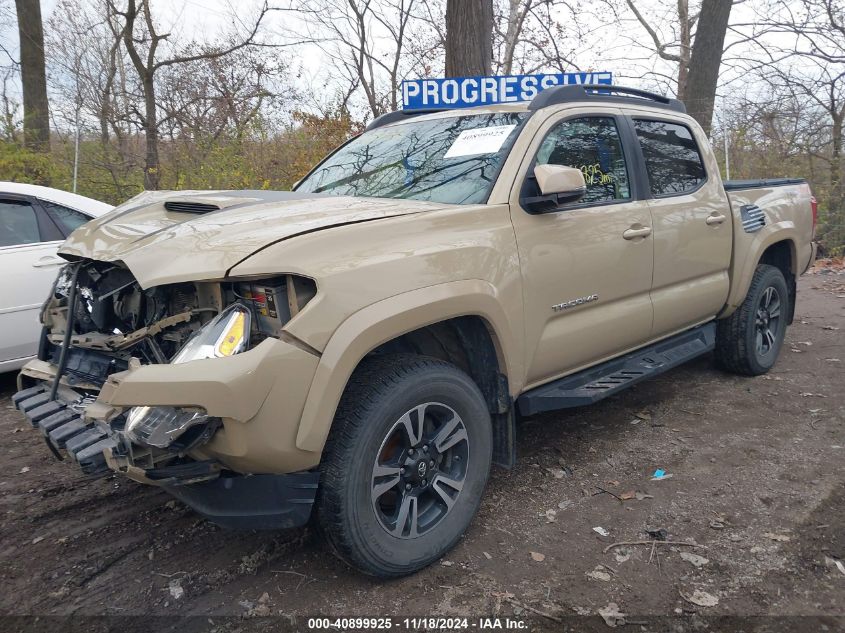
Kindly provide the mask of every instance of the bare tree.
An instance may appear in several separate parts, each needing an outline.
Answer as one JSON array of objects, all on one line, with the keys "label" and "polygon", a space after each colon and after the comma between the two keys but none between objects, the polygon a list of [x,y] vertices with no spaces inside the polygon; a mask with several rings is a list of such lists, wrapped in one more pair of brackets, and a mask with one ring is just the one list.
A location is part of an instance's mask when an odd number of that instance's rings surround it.
[{"label": "bare tree", "polygon": [[493,0],[447,0],[446,21],[445,72],[447,77],[455,77],[491,74],[492,58]]},{"label": "bare tree", "polygon": [[397,110],[400,102],[399,88],[402,80],[411,72],[425,74],[436,54],[437,36],[432,37],[432,23],[426,19],[425,11],[437,11],[423,0],[292,0],[283,10],[292,15],[287,36],[292,40],[298,39],[318,47],[333,70],[333,83],[341,85],[341,108],[346,109],[353,95],[362,91],[369,116],[377,116],[388,110]]},{"label": "bare tree", "polygon": [[[675,85],[675,93],[680,100],[686,99],[693,35],[699,16],[699,11],[690,12],[689,0],[677,0],[677,5],[657,5],[658,13],[645,13],[642,0],[625,0],[625,5],[648,36],[653,54],[662,61],[667,62],[674,71],[672,80]],[[628,48],[634,43],[630,41]]]},{"label": "bare tree", "polygon": [[223,57],[255,43],[261,24],[269,9],[266,3],[261,6],[257,16],[246,29],[246,33],[221,46],[201,48],[197,52],[187,51],[181,53],[172,51],[169,57],[159,58],[160,46],[168,40],[170,33],[160,33],[157,29],[150,5],[150,0],[127,0],[125,7],[119,9],[114,0],[108,0],[110,15],[120,18],[121,27],[120,32],[124,47],[140,80],[143,99],[143,109],[142,118],[145,135],[146,150],[144,176],[145,189],[158,189],[161,177],[159,155],[159,128],[156,91],[156,75],[162,68],[191,62],[201,59],[211,59]]},{"label": "bare tree", "polygon": [[845,131],[845,7],[837,0],[771,0],[758,7],[757,18],[753,25],[753,39],[763,57],[763,62],[749,61],[747,66],[777,91],[793,95],[806,112],[814,111],[821,114],[817,128],[824,135],[815,137],[815,144],[805,149],[814,159],[827,165],[828,183],[824,202],[831,216],[839,224],[845,223],[845,188],[843,184],[842,142]]},{"label": "bare tree", "polygon": [[[655,5],[659,14],[644,12],[642,0],[625,0],[625,5],[648,36],[651,53],[663,62],[668,62],[677,97],[686,102],[689,112],[709,134],[711,128],[716,89],[733,0],[703,0],[698,10],[691,6],[689,0],[678,0],[675,6]],[[651,71],[644,74],[670,79],[659,71]]]},{"label": "bare tree", "polygon": [[724,47],[724,43],[732,6],[732,0],[703,0],[689,64],[689,70],[684,98],[689,112],[709,135],[711,127],[718,78]]},{"label": "bare tree", "polygon": [[566,0],[498,0],[494,7],[494,52],[493,69],[498,74],[531,74],[542,71],[570,72],[580,70],[575,60],[578,54],[578,49],[588,42],[596,58],[601,56],[590,31],[599,27],[599,21],[590,22],[582,19],[580,7],[571,4]]},{"label": "bare tree", "polygon": [[25,146],[36,151],[45,152],[49,150],[49,106],[47,96],[43,30],[39,0],[16,0],[16,5],[20,43],[20,63],[23,92],[24,122],[24,138]]}]

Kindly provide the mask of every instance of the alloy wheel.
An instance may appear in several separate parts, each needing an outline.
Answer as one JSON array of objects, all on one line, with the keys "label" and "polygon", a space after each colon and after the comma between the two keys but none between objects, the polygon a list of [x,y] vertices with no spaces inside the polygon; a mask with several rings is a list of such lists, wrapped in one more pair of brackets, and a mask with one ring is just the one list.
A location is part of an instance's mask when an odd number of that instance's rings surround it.
[{"label": "alloy wheel", "polygon": [[406,539],[416,538],[437,526],[453,508],[461,493],[466,478],[469,456],[469,438],[463,421],[456,411],[447,405],[437,402],[428,402],[417,406],[403,414],[393,425],[383,440],[373,464],[371,482],[371,497],[373,508],[381,526],[393,536]]}]

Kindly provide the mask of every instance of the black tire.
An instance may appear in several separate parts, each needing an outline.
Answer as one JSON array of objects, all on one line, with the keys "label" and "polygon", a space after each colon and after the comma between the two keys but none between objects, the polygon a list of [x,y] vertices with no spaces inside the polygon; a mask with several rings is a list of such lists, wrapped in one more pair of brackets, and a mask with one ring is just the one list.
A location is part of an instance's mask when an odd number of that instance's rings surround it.
[{"label": "black tire", "polygon": [[[439,360],[411,355],[395,355],[366,359],[354,373],[341,400],[321,462],[321,484],[316,505],[316,522],[337,556],[365,574],[386,578],[410,574],[439,559],[457,543],[476,513],[488,478],[492,452],[491,420],[483,396],[471,378],[452,365]],[[421,469],[424,475],[427,469],[418,463],[407,467],[412,454],[421,462],[429,463],[421,448],[411,450],[413,442],[409,429],[422,420],[419,436],[423,438],[417,445],[441,460],[428,472],[430,479],[414,479],[411,493],[406,488]],[[394,461],[405,465],[400,474],[379,475],[382,462],[391,464],[383,468],[392,470]],[[448,487],[447,467],[456,479],[464,470],[461,489]],[[396,508],[394,523],[390,525],[384,505]],[[422,428],[441,431],[425,440]],[[442,453],[435,448],[435,441],[446,431],[438,446],[445,447]],[[395,476],[400,478],[397,485],[386,489]],[[404,504],[409,505],[400,524]]]},{"label": "black tire", "polygon": [[[767,373],[775,363],[783,343],[790,309],[790,298],[786,282],[781,271],[774,266],[761,264],[757,267],[745,300],[733,314],[717,322],[716,358],[719,365],[727,371],[742,375],[753,376]],[[772,308],[777,300],[777,317]],[[764,307],[768,297],[769,304]]]}]

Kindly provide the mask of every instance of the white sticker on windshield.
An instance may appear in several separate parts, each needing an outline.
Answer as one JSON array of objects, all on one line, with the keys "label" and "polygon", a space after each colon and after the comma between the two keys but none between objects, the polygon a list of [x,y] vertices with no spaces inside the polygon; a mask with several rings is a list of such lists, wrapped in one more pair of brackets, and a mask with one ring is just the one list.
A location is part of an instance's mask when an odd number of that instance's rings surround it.
[{"label": "white sticker on windshield", "polygon": [[443,157],[450,158],[498,152],[511,132],[517,125],[511,125],[493,126],[462,131]]}]

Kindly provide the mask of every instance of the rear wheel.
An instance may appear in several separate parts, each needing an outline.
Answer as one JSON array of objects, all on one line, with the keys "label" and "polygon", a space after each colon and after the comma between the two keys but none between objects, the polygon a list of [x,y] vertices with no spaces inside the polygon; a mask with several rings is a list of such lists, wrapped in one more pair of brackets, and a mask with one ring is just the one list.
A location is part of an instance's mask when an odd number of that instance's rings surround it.
[{"label": "rear wheel", "polygon": [[338,556],[364,573],[384,577],[399,576],[416,571],[442,556],[456,543],[476,513],[489,472],[492,448],[491,421],[482,395],[472,379],[457,368],[439,360],[404,355],[367,359],[355,372],[342,399],[323,457],[321,489],[317,504],[317,521]]},{"label": "rear wheel", "polygon": [[785,337],[790,299],[786,282],[782,273],[778,268],[768,265],[758,265],[750,287],[743,304],[729,317],[718,322],[716,350],[717,361],[725,370],[744,375],[759,375],[768,372],[775,363]]}]

